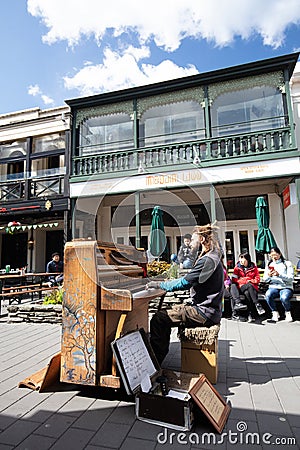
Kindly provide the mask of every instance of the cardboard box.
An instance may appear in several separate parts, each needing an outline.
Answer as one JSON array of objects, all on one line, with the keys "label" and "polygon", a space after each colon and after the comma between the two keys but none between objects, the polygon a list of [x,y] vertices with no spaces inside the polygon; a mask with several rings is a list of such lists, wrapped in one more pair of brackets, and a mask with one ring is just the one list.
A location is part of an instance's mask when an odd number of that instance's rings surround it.
[{"label": "cardboard box", "polygon": [[199,374],[204,374],[212,384],[216,384],[218,375],[218,340],[216,339],[214,343],[209,345],[207,344],[199,345],[199,344],[187,341],[181,341],[181,370],[184,372],[191,372]]},{"label": "cardboard box", "polygon": [[[136,404],[136,415],[139,420],[178,430],[187,431],[191,429],[194,421],[194,415],[193,410],[195,405],[189,391],[197,382],[199,378],[197,375],[170,371],[161,369],[157,361],[143,329],[132,332],[112,342],[112,348],[127,394],[135,394]],[[162,395],[161,384],[156,380],[162,376],[167,377],[168,395]]]}]

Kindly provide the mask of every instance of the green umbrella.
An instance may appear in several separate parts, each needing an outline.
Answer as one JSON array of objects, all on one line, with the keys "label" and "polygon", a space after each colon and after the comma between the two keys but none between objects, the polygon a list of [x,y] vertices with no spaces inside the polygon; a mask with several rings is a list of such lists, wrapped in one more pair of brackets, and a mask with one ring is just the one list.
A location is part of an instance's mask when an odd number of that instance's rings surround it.
[{"label": "green umbrella", "polygon": [[160,257],[164,251],[166,247],[166,243],[167,243],[165,234],[164,229],[164,225],[162,216],[162,212],[159,206],[154,206],[152,213],[152,219],[150,235],[150,250],[151,254],[155,257]]},{"label": "green umbrella", "polygon": [[274,237],[269,227],[269,223],[270,219],[268,206],[264,198],[265,197],[258,197],[256,201],[256,216],[258,227],[258,231],[255,248],[258,251],[266,253],[269,253],[272,247],[276,247],[276,242]]}]

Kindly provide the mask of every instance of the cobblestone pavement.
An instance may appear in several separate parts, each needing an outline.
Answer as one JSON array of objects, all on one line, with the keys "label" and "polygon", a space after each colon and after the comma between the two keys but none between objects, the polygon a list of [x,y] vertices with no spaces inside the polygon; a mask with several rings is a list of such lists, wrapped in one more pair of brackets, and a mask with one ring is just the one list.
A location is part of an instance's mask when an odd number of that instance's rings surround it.
[{"label": "cobblestone pavement", "polygon": [[[0,322],[1,361],[0,374],[0,449],[37,450],[52,449],[56,450],[137,449],[209,449],[216,448],[229,449],[233,448],[269,449],[272,444],[280,448],[291,449],[299,448],[300,438],[300,347],[299,343],[300,322],[286,323],[245,323],[222,319],[221,330],[219,337],[219,378],[215,387],[222,396],[231,402],[232,409],[224,431],[227,435],[219,435],[201,413],[191,433],[179,432],[155,425],[142,422],[136,419],[133,398],[113,391],[96,388],[85,389],[60,383],[50,388],[48,392],[41,393],[25,388],[18,388],[18,382],[46,366],[52,356],[60,350],[61,326],[56,324],[11,324]],[[178,370],[180,363],[180,346],[174,329],[169,355],[162,366]]]}]

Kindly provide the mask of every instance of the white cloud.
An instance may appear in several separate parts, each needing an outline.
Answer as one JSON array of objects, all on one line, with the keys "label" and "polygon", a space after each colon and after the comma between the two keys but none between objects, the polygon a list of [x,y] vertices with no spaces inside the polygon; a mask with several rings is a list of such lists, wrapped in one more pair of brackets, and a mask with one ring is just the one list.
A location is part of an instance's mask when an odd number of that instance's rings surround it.
[{"label": "white cloud", "polygon": [[50,105],[54,104],[54,100],[48,96],[42,93],[41,89],[40,88],[37,84],[33,85],[30,85],[28,88],[28,94],[34,97],[39,96],[45,105]]},{"label": "white cloud", "polygon": [[79,91],[80,95],[86,96],[107,91],[122,89],[133,86],[144,85],[165,80],[172,78],[179,78],[184,76],[196,74],[197,72],[196,68],[192,65],[186,68],[179,67],[170,60],[166,60],[156,66],[149,64],[138,64],[139,59],[145,54],[147,54],[147,48],[137,49],[130,47],[121,55],[107,48],[104,51],[103,64],[93,65],[87,65],[80,70],[72,77],[65,77],[64,80],[66,89],[75,89]]},{"label": "white cloud", "polygon": [[283,44],[285,31],[289,25],[300,23],[300,0],[209,0],[175,0],[169,1],[153,0],[149,2],[138,0],[111,0],[107,2],[96,0],[28,0],[28,12],[34,16],[41,18],[48,31],[43,37],[44,42],[51,44],[65,39],[71,47],[75,45],[84,37],[93,37],[100,43],[108,29],[112,29],[116,38],[123,32],[135,32],[141,45],[153,40],[156,45],[168,51],[175,51],[185,37],[208,40],[218,46],[229,45],[238,35],[245,40],[254,35],[261,35],[264,44],[276,48]]},{"label": "white cloud", "polygon": [[44,94],[43,95],[42,93],[41,98],[45,105],[52,105],[54,104],[54,100],[50,97]]},{"label": "white cloud", "polygon": [[[66,89],[75,89],[82,95],[89,95],[191,75],[198,72],[193,64],[181,67],[170,60],[170,53],[178,49],[185,38],[197,40],[203,39],[215,46],[222,47],[229,45],[238,37],[247,40],[260,35],[264,45],[276,48],[284,43],[286,29],[294,24],[300,24],[300,0],[186,0],[153,0],[149,2],[138,0],[111,0],[107,2],[99,0],[27,0],[28,12],[42,21],[46,28],[46,32],[42,38],[44,43],[51,44],[63,41],[67,42],[68,47],[74,48],[89,39],[94,40],[99,48],[98,61],[86,61],[70,75],[63,77]],[[151,58],[150,49],[156,46],[168,53],[165,60],[156,65],[150,64]],[[52,102],[48,97],[44,95],[44,102]]]},{"label": "white cloud", "polygon": [[41,94],[41,92],[40,88],[37,84],[35,85],[30,85],[28,88],[28,94],[32,96],[36,96]]}]

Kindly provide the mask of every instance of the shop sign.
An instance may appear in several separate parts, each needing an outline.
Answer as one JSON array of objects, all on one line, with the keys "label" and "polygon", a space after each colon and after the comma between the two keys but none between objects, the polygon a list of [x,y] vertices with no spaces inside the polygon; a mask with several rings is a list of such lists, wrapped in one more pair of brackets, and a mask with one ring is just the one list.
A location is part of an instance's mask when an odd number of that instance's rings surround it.
[{"label": "shop sign", "polygon": [[291,203],[290,188],[289,184],[284,190],[282,196],[283,194],[283,205],[284,209],[288,207]]}]

